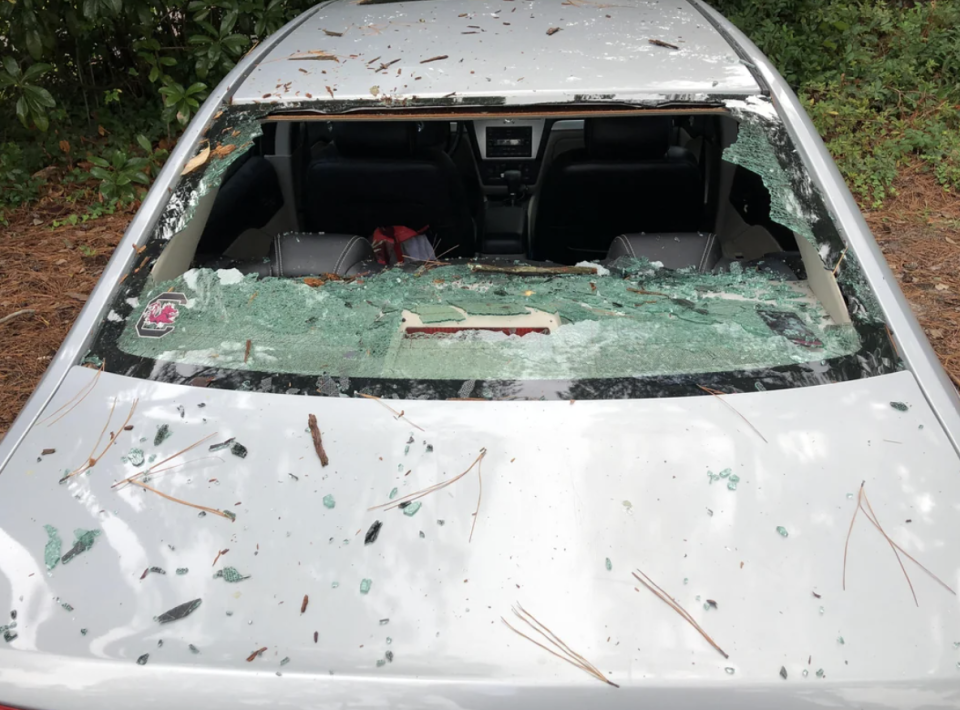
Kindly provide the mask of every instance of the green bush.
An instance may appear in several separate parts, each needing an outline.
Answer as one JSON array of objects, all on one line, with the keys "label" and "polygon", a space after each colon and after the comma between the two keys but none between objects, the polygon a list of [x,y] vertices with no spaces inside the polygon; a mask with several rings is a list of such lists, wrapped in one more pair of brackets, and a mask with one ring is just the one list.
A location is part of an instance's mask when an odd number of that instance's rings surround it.
[{"label": "green bush", "polygon": [[940,182],[949,189],[960,185],[960,2],[915,3],[880,0],[857,2],[834,0],[712,0],[714,5],[745,32],[775,64],[800,97],[854,193],[869,205],[879,205],[888,195],[899,168],[907,161],[918,159],[928,164]]}]

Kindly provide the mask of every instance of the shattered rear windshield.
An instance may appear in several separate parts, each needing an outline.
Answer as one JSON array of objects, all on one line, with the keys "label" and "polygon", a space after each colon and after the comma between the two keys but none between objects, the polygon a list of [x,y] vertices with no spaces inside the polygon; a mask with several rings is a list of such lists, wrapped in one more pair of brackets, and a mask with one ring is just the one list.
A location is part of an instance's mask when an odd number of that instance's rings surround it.
[{"label": "shattered rear windshield", "polygon": [[[722,157],[761,176],[772,197],[770,215],[812,245],[824,264],[832,264],[850,319],[832,319],[807,280],[753,264],[734,262],[711,274],[692,268],[672,270],[653,260],[622,257],[572,268],[564,273],[539,272],[528,263],[484,258],[412,262],[350,276],[280,278],[194,264],[169,280],[155,280],[148,269],[174,235],[191,222],[201,193],[214,187],[244,150],[213,149],[205,165],[180,181],[137,270],[125,282],[90,355],[111,371],[159,380],[249,390],[335,396],[362,393],[401,397],[594,398],[696,394],[705,386],[757,390],[825,383],[890,372],[900,367],[879,311],[852,255],[845,256],[841,239],[778,120],[761,112],[740,111],[740,138]],[[233,112],[226,131],[250,147],[260,130],[255,116]]]}]

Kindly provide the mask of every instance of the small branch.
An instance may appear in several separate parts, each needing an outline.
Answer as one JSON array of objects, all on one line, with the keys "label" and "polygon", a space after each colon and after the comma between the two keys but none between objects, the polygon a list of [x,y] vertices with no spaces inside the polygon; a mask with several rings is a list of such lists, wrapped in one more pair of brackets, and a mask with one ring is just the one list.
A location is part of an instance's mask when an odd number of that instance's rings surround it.
[{"label": "small branch", "polygon": [[844,258],[847,252],[847,248],[844,249],[839,258],[835,266],[832,271],[832,275],[835,277]]},{"label": "small branch", "polygon": [[315,450],[320,460],[322,467],[326,467],[329,463],[328,457],[324,450],[316,417],[314,414],[308,414],[308,426],[311,433]]},{"label": "small branch", "polygon": [[26,315],[31,315],[36,313],[35,309],[29,308],[31,309],[25,309],[19,310],[7,315],[0,319],[0,325],[1,325],[18,317]]},{"label": "small branch", "polygon": [[470,534],[468,539],[468,543],[472,542],[472,538],[479,513],[482,496],[482,485],[481,464],[483,456],[483,452],[477,460],[478,480],[478,499],[476,509],[473,518]]}]

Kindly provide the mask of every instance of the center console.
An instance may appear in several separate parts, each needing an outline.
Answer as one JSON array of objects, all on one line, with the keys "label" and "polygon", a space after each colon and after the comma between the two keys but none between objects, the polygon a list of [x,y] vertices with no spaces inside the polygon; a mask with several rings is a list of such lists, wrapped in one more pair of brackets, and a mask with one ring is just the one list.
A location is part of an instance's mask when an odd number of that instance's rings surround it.
[{"label": "center console", "polygon": [[498,119],[473,121],[471,127],[481,181],[486,186],[506,186],[507,181],[503,174],[509,170],[519,171],[522,185],[532,185],[537,182],[542,156],[545,119],[516,119],[504,118]]}]

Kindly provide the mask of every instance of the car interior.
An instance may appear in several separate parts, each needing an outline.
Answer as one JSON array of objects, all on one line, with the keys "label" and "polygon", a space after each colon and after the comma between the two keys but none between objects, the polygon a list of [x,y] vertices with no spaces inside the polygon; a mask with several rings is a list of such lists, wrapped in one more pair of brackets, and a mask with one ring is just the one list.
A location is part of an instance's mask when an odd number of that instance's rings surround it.
[{"label": "car interior", "polygon": [[706,111],[666,114],[565,118],[487,117],[469,120],[405,120],[359,117],[336,120],[283,117],[265,121],[252,147],[229,167],[219,186],[202,200],[206,217],[189,240],[197,245],[175,271],[158,262],[159,271],[180,272],[186,267],[236,268],[245,273],[292,277],[331,273],[348,276],[377,267],[370,241],[376,228],[399,226],[425,231],[439,259],[473,258],[567,265],[626,256],[643,257],[672,269],[691,268],[703,273],[728,270],[734,262],[759,264],[792,279],[804,279],[804,259],[792,230],[770,220],[770,196],[759,175],[721,159],[724,148],[737,139],[738,122],[724,111]]}]

